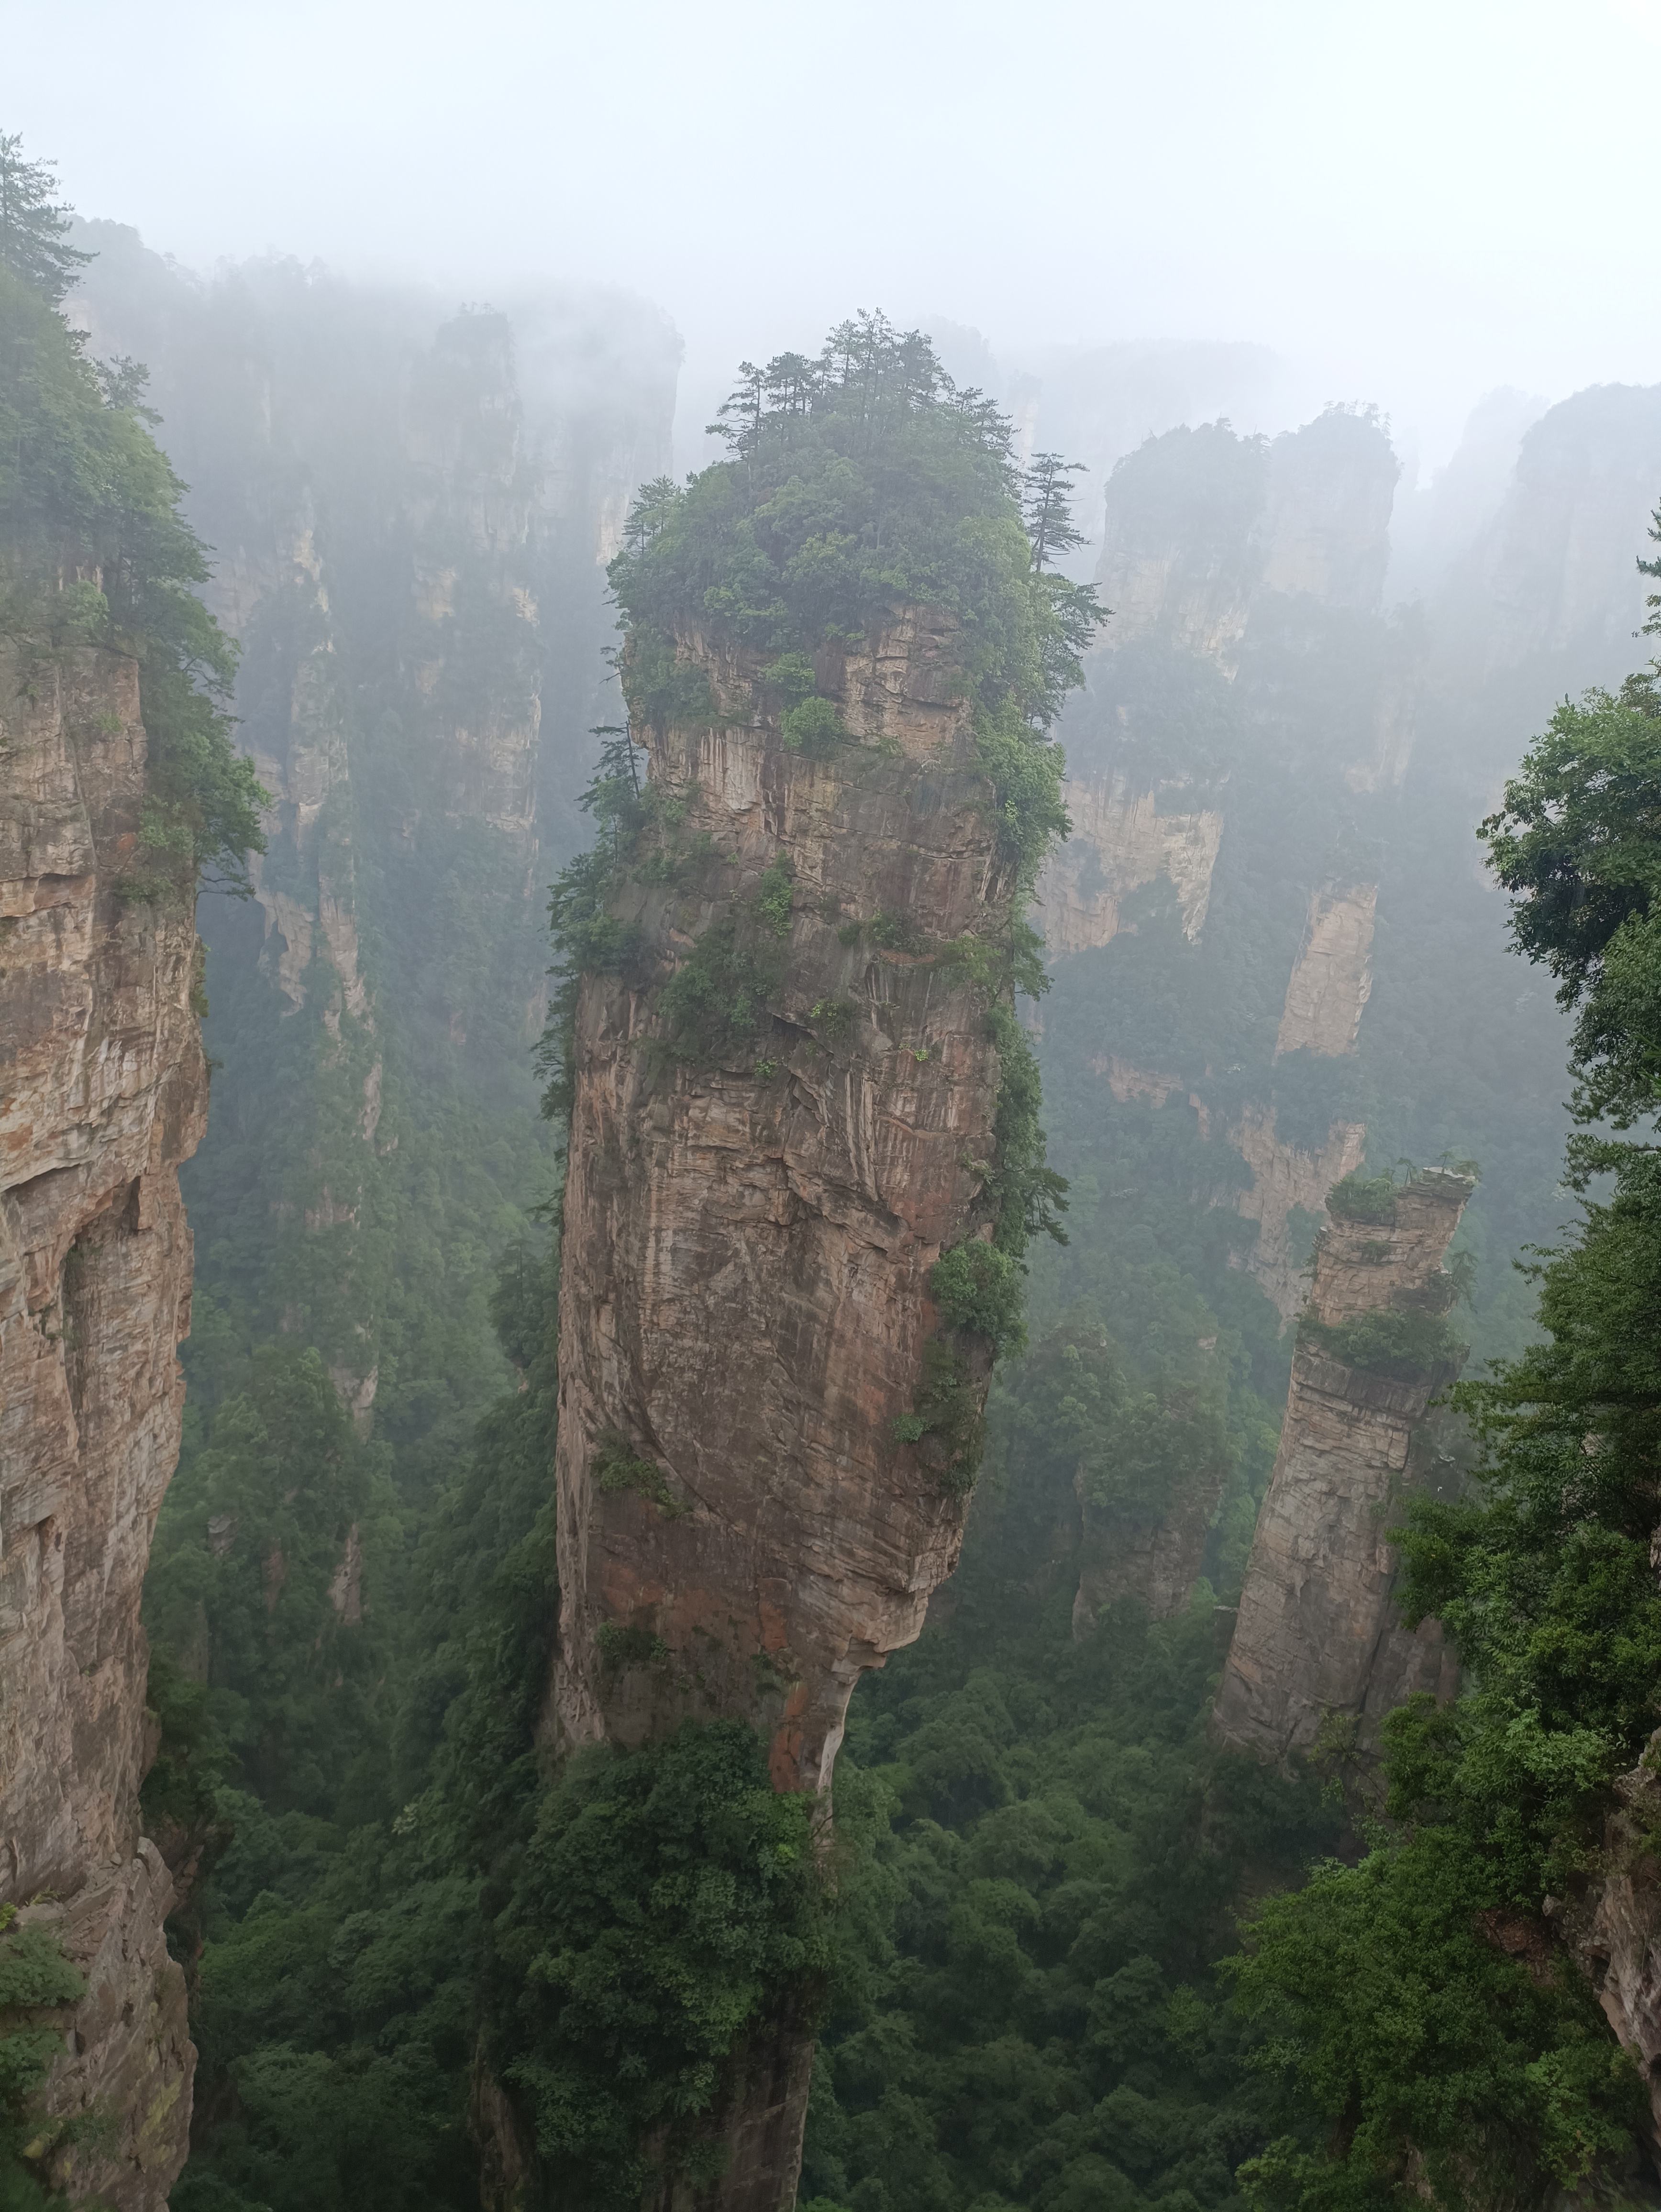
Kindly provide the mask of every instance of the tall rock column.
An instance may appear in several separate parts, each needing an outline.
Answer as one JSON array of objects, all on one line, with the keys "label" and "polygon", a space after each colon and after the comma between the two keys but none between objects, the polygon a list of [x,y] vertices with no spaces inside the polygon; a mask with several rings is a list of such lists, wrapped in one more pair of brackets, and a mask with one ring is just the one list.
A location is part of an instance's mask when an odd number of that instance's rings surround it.
[{"label": "tall rock column", "polygon": [[1329,1715],[1355,1723],[1365,1741],[1390,1709],[1417,1689],[1451,1689],[1457,1674],[1437,1623],[1410,1632],[1399,1624],[1390,1603],[1397,1558],[1387,1535],[1395,1507],[1413,1476],[1415,1453],[1433,1394],[1457,1370],[1436,1343],[1453,1288],[1442,1263],[1474,1183],[1462,1174],[1423,1171],[1387,1196],[1385,1185],[1362,1185],[1364,1218],[1345,1207],[1345,1185],[1331,1193],[1332,1220],[1317,1239],[1313,1282],[1296,1349],[1280,1448],[1257,1528],[1214,1715],[1220,1738],[1276,1762],[1311,1747]]},{"label": "tall rock column", "polygon": [[186,2033],[185,1980],[161,1935],[173,1888],[158,1852],[138,1832],[138,1791],[146,1764],[146,1659],[139,1596],[157,1512],[177,1456],[184,1391],[175,1347],[188,1326],[192,1253],[176,1174],[203,1134],[208,1087],[195,1008],[198,947],[192,914],[123,896],[120,877],[137,846],[146,757],[136,661],[98,648],[37,652],[0,639],[0,1023],[7,1071],[0,1107],[0,1900],[53,1932],[87,1984],[83,2000],[62,2015],[67,2046],[45,2087],[46,2106],[62,2118],[98,2117],[105,2125],[57,2161],[56,2179],[125,2212],[160,2212],[186,2153],[194,2055]]},{"label": "tall rock column", "polygon": [[[991,1358],[985,1338],[952,1335],[929,1296],[930,1271],[944,1249],[986,1231],[1000,1066],[971,964],[941,950],[970,934],[994,941],[1015,891],[958,692],[950,629],[914,611],[863,651],[818,671],[852,739],[818,757],[786,748],[750,662],[683,640],[682,661],[709,677],[715,713],[644,733],[653,791],[680,813],[697,888],[636,884],[624,900],[645,949],[636,976],[589,976],[580,993],[562,1259],[557,1480],[561,1622],[549,1730],[561,1749],[603,1739],[636,1747],[683,1720],[740,1715],[767,1733],[777,1789],[825,1790],[857,1676],[919,1634],[929,1595],[957,1561],[967,1489],[944,1437],[976,1425]],[[810,2052],[804,2033],[745,2071],[729,2125],[729,2164],[709,2203],[764,2212],[791,2201]],[[769,969],[760,1026],[724,1043],[677,1030],[669,976],[691,961],[733,981]]]}]

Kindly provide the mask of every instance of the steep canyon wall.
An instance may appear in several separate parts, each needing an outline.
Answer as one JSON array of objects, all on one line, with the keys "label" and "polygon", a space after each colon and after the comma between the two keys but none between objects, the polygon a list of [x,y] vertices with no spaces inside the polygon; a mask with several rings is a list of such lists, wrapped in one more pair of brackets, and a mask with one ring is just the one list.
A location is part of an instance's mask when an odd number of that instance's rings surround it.
[{"label": "steep canyon wall", "polygon": [[138,1791],[149,1759],[140,1594],[156,1516],[178,1454],[184,1387],[175,1348],[190,1325],[192,1253],[177,1178],[205,1126],[208,1073],[198,1036],[199,951],[192,916],[136,896],[122,879],[137,845],[147,757],[135,660],[91,647],[46,652],[0,638],[0,1028],[7,1060],[0,1126],[0,1901],[55,1936],[87,1984],[82,2002],[61,2011],[67,2044],[43,2091],[50,2113],[102,2124],[55,2160],[56,2178],[125,2212],[159,2212],[186,2155],[194,2056],[186,2030],[185,1979],[161,1934],[173,1887],[155,1846],[139,1834]]}]

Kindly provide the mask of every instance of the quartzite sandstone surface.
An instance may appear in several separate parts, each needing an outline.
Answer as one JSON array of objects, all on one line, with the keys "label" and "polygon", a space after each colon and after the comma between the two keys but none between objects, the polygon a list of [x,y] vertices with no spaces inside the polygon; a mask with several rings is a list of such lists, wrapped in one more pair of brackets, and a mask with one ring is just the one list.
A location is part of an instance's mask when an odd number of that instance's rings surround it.
[{"label": "quartzite sandstone surface", "polygon": [[0,1116],[0,1898],[53,1923],[88,1983],[46,2097],[64,2115],[100,2110],[113,2126],[76,2153],[68,2180],[125,2212],[161,2208],[186,2155],[193,2055],[186,2030],[184,1980],[161,1935],[173,1893],[166,1866],[138,1832],[138,1791],[146,1760],[141,1586],[159,1504],[176,1461],[184,1387],[175,1347],[188,1327],[192,1254],[176,1175],[203,1133],[208,1087],[193,1002],[198,949],[192,915],[121,895],[120,878],[137,846],[146,757],[135,661],[99,648],[45,653],[0,641],[0,1023],[7,1068]]},{"label": "quartzite sandstone surface", "polygon": [[[581,989],[562,1259],[558,1469],[561,1630],[548,1727],[557,1745],[647,1741],[687,1717],[740,1714],[768,1731],[777,1788],[825,1789],[858,1674],[918,1635],[930,1594],[956,1563],[964,1509],[919,1444],[894,1434],[920,1393],[925,1343],[940,1327],[928,1287],[934,1261],[980,1220],[1000,1074],[981,990],[926,947],[998,927],[1014,890],[977,769],[948,625],[917,611],[846,659],[822,655],[818,679],[855,740],[818,757],[787,750],[742,659],[682,643],[709,676],[719,719],[641,733],[654,789],[686,803],[685,837],[709,841],[697,888],[631,893],[657,981],[590,976]],[[761,1031],[710,1061],[665,1049],[660,980],[708,928],[751,911],[763,873],[783,859],[793,871],[788,934]],[[806,2081],[806,2038],[786,2035],[776,2051],[756,2053],[733,2112],[732,2161],[711,2202],[759,2212],[790,2202]],[[651,1463],[654,1486],[606,1487],[607,1452]],[[984,1348],[966,1352],[972,1395],[984,1391]]]},{"label": "quartzite sandstone surface", "polygon": [[[1348,1365],[1308,1335],[1298,1341],[1280,1448],[1257,1528],[1215,1711],[1220,1736],[1276,1762],[1312,1747],[1329,1715],[1353,1724],[1366,1742],[1385,1712],[1416,1689],[1450,1692],[1457,1681],[1455,1663],[1434,1621],[1410,1632],[1397,1621],[1391,1602],[1397,1556],[1387,1536],[1392,1510],[1409,1482],[1429,1401],[1445,1372],[1399,1380]],[[1442,1262],[1473,1184],[1460,1174],[1422,1171],[1396,1192],[1393,1224],[1335,1218],[1317,1239],[1308,1318],[1330,1328],[1384,1310],[1441,1310],[1447,1285]]]}]

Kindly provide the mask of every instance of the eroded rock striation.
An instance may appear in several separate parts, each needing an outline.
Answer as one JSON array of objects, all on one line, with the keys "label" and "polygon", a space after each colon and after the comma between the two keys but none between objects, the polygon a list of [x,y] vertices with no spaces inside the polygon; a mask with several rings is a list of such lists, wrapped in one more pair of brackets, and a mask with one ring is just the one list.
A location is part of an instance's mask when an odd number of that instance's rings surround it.
[{"label": "eroded rock striation", "polygon": [[146,758],[136,661],[91,647],[42,653],[0,641],[0,1026],[6,1060],[0,1144],[0,1899],[52,1925],[88,1984],[45,2094],[47,2108],[65,2117],[99,2114],[106,2124],[70,2154],[60,2179],[125,2212],[161,2207],[186,2154],[192,2070],[183,1976],[161,1937],[173,1887],[159,1854],[138,1833],[138,1791],[147,1762],[141,1587],[158,1509],[177,1457],[184,1391],[175,1347],[188,1328],[192,1254],[176,1176],[204,1128],[208,1084],[196,1016],[198,946],[191,914],[123,896],[122,875],[137,848]]},{"label": "eroded rock striation", "polygon": [[1434,1621],[1410,1632],[1399,1623],[1391,1604],[1397,1554],[1388,1536],[1392,1509],[1417,1476],[1430,1398],[1457,1370],[1402,1349],[1370,1348],[1356,1327],[1387,1316],[1430,1324],[1446,1310],[1451,1286],[1442,1262],[1474,1184],[1464,1175],[1422,1171],[1396,1192],[1388,1219],[1335,1217],[1317,1241],[1313,1283],[1298,1345],[1278,1455],[1259,1520],[1214,1715],[1220,1737],[1275,1762],[1311,1748],[1331,1716],[1367,1741],[1387,1711],[1418,1689],[1451,1693],[1457,1667]]},{"label": "eroded rock striation", "polygon": [[[559,1480],[562,1632],[554,1708],[562,1741],[643,1741],[681,1715],[743,1712],[771,1728],[775,1781],[783,1789],[825,1786],[857,1674],[917,1635],[929,1595],[956,1561],[964,1506],[931,1464],[930,1442],[895,1438],[922,1384],[923,1346],[940,1328],[927,1279],[942,1250],[974,1231],[993,1140],[999,1070],[979,991],[964,971],[923,949],[996,927],[1013,890],[952,686],[951,637],[912,617],[846,663],[836,688],[854,744],[818,760],[788,751],[749,703],[751,672],[739,658],[702,653],[723,719],[651,733],[648,773],[712,855],[697,893],[636,892],[648,952],[667,963],[754,901],[764,872],[788,866],[790,909],[764,1031],[706,1062],[667,1042],[658,984],[593,976],[581,988],[563,1249]],[[660,1483],[607,1477],[618,1454],[656,1468]],[[654,1656],[618,1662],[622,1636],[645,1639]]]},{"label": "eroded rock striation", "polygon": [[1377,884],[1366,883],[1343,887],[1324,886],[1311,894],[1307,922],[1297,963],[1288,982],[1275,1048],[1276,1056],[1303,1048],[1323,1056],[1339,1056],[1353,1051],[1372,986],[1371,957],[1377,907]]}]

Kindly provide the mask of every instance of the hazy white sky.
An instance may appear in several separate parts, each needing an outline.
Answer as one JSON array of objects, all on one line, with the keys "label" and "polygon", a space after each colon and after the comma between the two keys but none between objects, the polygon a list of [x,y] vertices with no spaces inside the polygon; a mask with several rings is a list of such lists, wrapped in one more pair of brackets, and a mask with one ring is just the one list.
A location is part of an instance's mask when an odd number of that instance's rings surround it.
[{"label": "hazy white sky", "polygon": [[532,272],[616,282],[660,301],[688,337],[691,383],[707,384],[734,355],[807,342],[853,306],[881,305],[904,319],[936,311],[984,330],[1001,350],[1150,336],[1253,338],[1289,356],[1312,398],[1376,399],[1432,459],[1443,458],[1473,399],[1501,382],[1559,397],[1587,382],[1661,380],[1653,130],[1661,88],[1661,0],[616,0],[582,8],[563,0],[0,0],[0,125],[59,163],[64,191],[82,213],[134,222],[151,245],[195,264],[272,247],[345,267],[435,275],[469,299]]}]

